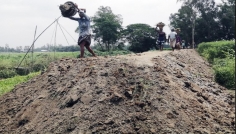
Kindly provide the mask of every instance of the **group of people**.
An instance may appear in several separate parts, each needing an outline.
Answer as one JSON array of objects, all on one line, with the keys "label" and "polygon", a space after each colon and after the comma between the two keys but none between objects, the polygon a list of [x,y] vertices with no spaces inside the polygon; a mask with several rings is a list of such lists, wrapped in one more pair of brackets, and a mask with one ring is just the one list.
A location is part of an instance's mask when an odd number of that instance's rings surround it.
[{"label": "group of people", "polygon": [[170,45],[173,51],[176,49],[181,50],[179,49],[184,48],[186,47],[185,45],[185,41],[183,40],[181,40],[180,33],[180,28],[175,29],[173,28],[172,27],[171,32],[168,36],[168,38],[166,38],[166,34],[163,30],[163,28],[165,25],[165,24],[161,22],[159,23],[158,23],[155,29],[157,33],[157,40],[156,44],[159,46],[159,50],[162,51],[163,51],[163,47],[166,42],[168,42]]},{"label": "group of people", "polygon": [[[78,44],[80,47],[80,53],[79,58],[84,58],[84,48],[86,48],[95,58],[96,56],[96,55],[92,49],[90,47],[91,41],[90,18],[84,13],[86,13],[86,9],[80,8],[78,8],[77,4],[74,4],[74,5],[77,9],[80,17],[78,18],[73,17],[69,16],[63,16],[76,21],[79,23],[79,33]],[[182,41],[179,32],[180,34],[180,28],[175,29],[171,29],[171,33],[168,36],[168,38],[166,38],[166,34],[163,30],[163,28],[165,25],[165,24],[161,22],[159,23],[158,23],[156,28],[157,36],[157,42],[156,42],[159,47],[160,51],[163,51],[163,47],[166,42],[168,42],[170,45],[173,51],[176,49],[180,50],[180,49],[185,47],[185,42],[183,39]],[[158,28],[159,26],[159,30]]]}]

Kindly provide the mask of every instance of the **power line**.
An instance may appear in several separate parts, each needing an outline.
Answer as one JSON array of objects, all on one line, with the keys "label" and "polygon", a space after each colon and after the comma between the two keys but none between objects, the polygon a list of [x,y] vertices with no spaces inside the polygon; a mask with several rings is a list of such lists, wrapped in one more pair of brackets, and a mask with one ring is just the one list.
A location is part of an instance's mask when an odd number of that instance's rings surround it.
[{"label": "power line", "polygon": [[69,33],[62,25],[60,25],[70,36],[75,42],[77,42]]},{"label": "power line", "polygon": [[[70,45],[62,29],[60,24],[58,23],[61,30],[68,44],[69,45]],[[74,53],[72,51],[72,55],[75,57]],[[68,34],[69,34],[69,33],[68,32]],[[72,38],[73,38],[73,37],[72,36]]]},{"label": "power line", "polygon": [[[34,43],[31,45],[33,45],[32,48],[32,57],[31,70],[33,69],[33,59],[34,47]],[[37,24],[36,26],[34,36],[34,41],[35,39],[37,28]]]},{"label": "power line", "polygon": [[18,69],[22,62],[23,61],[30,50],[35,42],[46,30],[60,18],[62,16],[59,16],[56,20],[52,22],[49,26],[45,28],[43,32],[41,32],[39,36],[35,39],[30,47],[25,55],[16,69]]},{"label": "power line", "polygon": [[66,40],[68,44],[69,45],[70,45],[62,29],[60,24],[58,23],[59,26]]},{"label": "power line", "polygon": [[52,36],[50,42],[50,44],[52,44],[52,40],[55,34],[54,34],[56,30],[56,26],[52,34]]},{"label": "power line", "polygon": [[55,53],[56,49],[55,51],[56,40],[57,30],[58,23],[58,20],[57,20],[55,33],[54,44],[54,61],[55,59]]}]

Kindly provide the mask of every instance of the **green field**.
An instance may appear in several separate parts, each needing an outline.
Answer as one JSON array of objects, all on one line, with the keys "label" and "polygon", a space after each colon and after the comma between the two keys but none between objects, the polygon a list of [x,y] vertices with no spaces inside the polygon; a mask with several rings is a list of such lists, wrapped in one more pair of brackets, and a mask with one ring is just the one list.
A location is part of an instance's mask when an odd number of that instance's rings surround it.
[{"label": "green field", "polygon": [[26,55],[25,53],[1,53],[0,56],[0,62],[1,60],[0,69],[0,79],[4,79],[13,77],[19,75],[17,74],[22,75],[22,73],[18,73],[20,72],[16,70],[17,67],[22,68],[27,71],[26,75],[27,74],[30,72],[37,72],[43,70],[48,66],[50,62],[60,59],[64,57],[76,57],[77,54],[78,56],[78,52],[55,52],[57,53],[51,52],[43,52],[45,53],[35,52],[37,53],[33,53],[33,57],[31,53],[30,53]]}]

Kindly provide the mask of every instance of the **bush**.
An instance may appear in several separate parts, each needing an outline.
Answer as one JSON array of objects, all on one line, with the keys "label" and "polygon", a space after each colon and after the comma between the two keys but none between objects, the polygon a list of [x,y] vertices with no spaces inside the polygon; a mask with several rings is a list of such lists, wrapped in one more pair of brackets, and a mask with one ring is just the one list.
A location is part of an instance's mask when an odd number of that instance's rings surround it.
[{"label": "bush", "polygon": [[45,65],[38,63],[36,64],[34,64],[33,67],[33,71],[36,72],[44,70],[46,68]]},{"label": "bush", "polygon": [[229,67],[219,67],[221,68],[216,68],[215,71],[215,78],[216,82],[220,84],[221,85],[223,85],[229,89],[234,89],[235,87],[235,69],[233,69]]},{"label": "bush", "polygon": [[214,58],[220,58],[235,57],[235,42],[233,41],[219,41],[217,42],[210,42],[204,43],[206,42],[199,44],[199,45],[197,50],[200,54],[201,55],[205,57],[209,62],[213,63]]},{"label": "bush", "polygon": [[12,69],[2,69],[4,70],[0,70],[0,78],[5,78],[3,79],[7,78],[11,78],[17,75],[16,71]]},{"label": "bush", "polygon": [[30,69],[29,68],[19,67],[20,68],[16,68],[16,72],[17,74],[22,76],[23,75],[28,75],[30,73]]},{"label": "bush", "polygon": [[215,81],[219,83],[220,85],[224,86],[229,89],[234,89],[235,91],[235,42],[233,41],[221,41],[217,42],[211,42],[203,43],[199,44],[198,49],[197,49],[200,54],[208,60],[208,62],[214,65],[215,75]]}]

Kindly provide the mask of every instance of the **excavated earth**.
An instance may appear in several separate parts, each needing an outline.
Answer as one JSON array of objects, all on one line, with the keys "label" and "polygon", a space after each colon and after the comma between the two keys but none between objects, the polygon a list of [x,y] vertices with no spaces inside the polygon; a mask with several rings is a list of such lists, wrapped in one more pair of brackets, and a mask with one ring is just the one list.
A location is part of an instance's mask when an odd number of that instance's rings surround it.
[{"label": "excavated earth", "polygon": [[230,134],[235,133],[235,96],[228,93],[228,90],[214,82],[214,76],[210,65],[204,60],[193,50],[182,50],[171,52],[162,52],[156,51],[139,54],[132,54],[124,56],[105,57],[78,59],[68,59],[64,58],[57,62],[51,63],[47,71],[23,84],[18,85],[10,92],[0,97],[0,133],[22,134],[26,133],[51,134],[57,133],[64,134],[68,133],[73,134],[95,134],[100,133],[105,134],[118,133],[173,134],[211,134],[215,133]]}]

